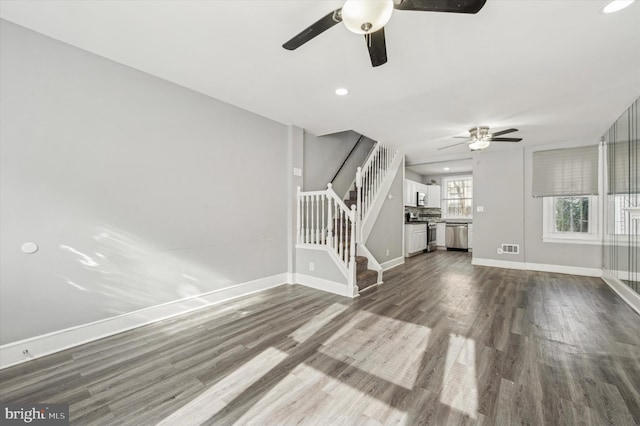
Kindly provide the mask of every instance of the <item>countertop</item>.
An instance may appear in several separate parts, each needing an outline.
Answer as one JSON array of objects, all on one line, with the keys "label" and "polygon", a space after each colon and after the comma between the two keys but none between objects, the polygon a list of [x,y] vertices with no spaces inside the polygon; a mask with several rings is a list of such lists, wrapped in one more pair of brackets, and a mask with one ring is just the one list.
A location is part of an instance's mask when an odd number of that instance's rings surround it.
[{"label": "countertop", "polygon": [[456,223],[473,224],[472,219],[444,219],[436,218],[438,219],[424,220],[405,221],[405,225],[416,224],[425,224],[429,222],[442,223]]}]

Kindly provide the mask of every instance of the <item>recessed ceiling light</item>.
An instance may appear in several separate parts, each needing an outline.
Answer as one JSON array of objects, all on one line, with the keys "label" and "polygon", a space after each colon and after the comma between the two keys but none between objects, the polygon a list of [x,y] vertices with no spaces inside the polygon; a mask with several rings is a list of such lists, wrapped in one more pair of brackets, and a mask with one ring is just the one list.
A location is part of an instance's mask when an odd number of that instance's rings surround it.
[{"label": "recessed ceiling light", "polygon": [[344,88],[338,88],[335,90],[335,94],[339,96],[344,96],[348,94],[349,93],[348,89]]},{"label": "recessed ceiling light", "polygon": [[616,12],[621,10],[627,7],[632,4],[635,0],[614,0],[609,3],[603,8],[602,12],[607,14]]},{"label": "recessed ceiling light", "polygon": [[449,171],[451,169],[448,167],[444,167],[445,172],[446,171]]}]

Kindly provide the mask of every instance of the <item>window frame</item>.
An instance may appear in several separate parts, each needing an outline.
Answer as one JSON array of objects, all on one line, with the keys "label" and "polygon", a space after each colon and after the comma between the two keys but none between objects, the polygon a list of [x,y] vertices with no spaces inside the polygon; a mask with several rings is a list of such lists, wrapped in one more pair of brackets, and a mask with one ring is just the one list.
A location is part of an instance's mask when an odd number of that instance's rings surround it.
[{"label": "window frame", "polygon": [[[441,217],[444,219],[473,219],[473,214],[474,206],[473,199],[474,188],[473,175],[469,174],[462,175],[454,175],[446,176],[442,177],[441,184]],[[447,183],[450,181],[459,181],[462,180],[467,180],[471,181],[471,198],[445,198],[448,194],[447,187]],[[471,200],[471,214],[468,216],[448,216],[447,213],[448,212],[447,203],[448,200]]]},{"label": "window frame", "polygon": [[[600,230],[601,228],[599,219],[600,201],[600,197],[596,195],[584,195],[570,196],[547,197],[543,197],[543,242],[560,243],[593,244],[601,244],[602,238]],[[571,198],[569,197],[580,198],[589,198],[589,219],[588,223],[589,231],[585,233],[581,232],[560,232],[555,230],[555,211],[554,200],[557,198]]]},{"label": "window frame", "polygon": [[[629,233],[621,234],[615,233],[615,216],[611,215],[616,212],[615,205],[615,200],[616,196],[631,196],[640,198],[640,194],[607,194],[606,204],[608,204],[606,210],[605,208],[606,215],[604,227],[604,237],[603,241],[604,245],[610,245],[627,244],[629,240]],[[631,221],[630,216],[628,216],[626,224],[632,231],[634,226]]]}]

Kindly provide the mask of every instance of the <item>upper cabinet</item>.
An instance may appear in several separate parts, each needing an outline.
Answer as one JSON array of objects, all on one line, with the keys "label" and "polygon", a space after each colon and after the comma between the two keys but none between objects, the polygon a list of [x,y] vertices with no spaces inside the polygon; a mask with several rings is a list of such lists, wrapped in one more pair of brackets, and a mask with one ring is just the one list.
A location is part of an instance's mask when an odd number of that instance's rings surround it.
[{"label": "upper cabinet", "polygon": [[405,185],[405,200],[404,202],[405,206],[409,206],[416,207],[417,205],[417,193],[419,192],[416,186],[421,184],[410,180],[405,179],[404,183]]},{"label": "upper cabinet", "polygon": [[440,186],[436,185],[426,185],[426,190],[427,198],[426,207],[433,208],[441,208],[441,190]]},{"label": "upper cabinet", "polygon": [[425,193],[425,205],[420,207],[435,208],[441,208],[441,203],[440,196],[441,198],[440,186],[434,185],[427,185],[417,182],[411,180],[405,179],[405,206],[417,207],[417,193]]}]

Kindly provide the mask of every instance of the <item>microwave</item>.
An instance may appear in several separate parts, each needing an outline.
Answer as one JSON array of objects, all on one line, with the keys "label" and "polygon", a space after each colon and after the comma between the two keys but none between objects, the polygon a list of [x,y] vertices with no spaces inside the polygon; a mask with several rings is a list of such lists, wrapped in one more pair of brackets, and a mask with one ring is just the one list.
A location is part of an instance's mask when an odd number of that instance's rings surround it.
[{"label": "microwave", "polygon": [[418,192],[417,195],[417,206],[426,206],[426,193],[420,192]]}]

